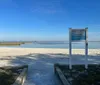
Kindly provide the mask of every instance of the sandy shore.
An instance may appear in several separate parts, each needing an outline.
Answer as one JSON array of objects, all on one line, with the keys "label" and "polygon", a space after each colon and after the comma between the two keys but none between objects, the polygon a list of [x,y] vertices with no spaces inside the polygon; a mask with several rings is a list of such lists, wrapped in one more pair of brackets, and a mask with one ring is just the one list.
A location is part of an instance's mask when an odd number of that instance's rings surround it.
[{"label": "sandy shore", "polygon": [[[25,85],[60,85],[59,81],[58,80],[55,76],[54,71],[54,63],[70,64],[69,63],[69,50],[67,49],[57,49],[41,48],[8,48],[4,47],[6,48],[0,48],[0,66],[22,65],[27,64],[28,64],[29,67],[28,70],[27,80],[25,81]],[[74,55],[72,60],[72,64],[83,64],[85,63],[84,58],[84,50],[82,49],[74,49],[73,51],[73,55]],[[88,63],[92,63],[95,64],[100,63],[100,49],[89,49]],[[93,56],[95,57],[92,57]]]},{"label": "sandy shore", "polygon": [[[4,48],[0,48],[0,57],[3,56],[13,56],[24,55],[36,53],[45,54],[49,53],[58,54],[56,53],[63,54],[69,54],[69,49],[59,49],[45,48],[10,48],[2,47]],[[100,54],[100,49],[89,49],[88,51],[90,52],[87,54],[91,55],[95,55]],[[73,49],[72,53],[75,54],[80,54],[84,55],[85,50],[83,49]]]}]

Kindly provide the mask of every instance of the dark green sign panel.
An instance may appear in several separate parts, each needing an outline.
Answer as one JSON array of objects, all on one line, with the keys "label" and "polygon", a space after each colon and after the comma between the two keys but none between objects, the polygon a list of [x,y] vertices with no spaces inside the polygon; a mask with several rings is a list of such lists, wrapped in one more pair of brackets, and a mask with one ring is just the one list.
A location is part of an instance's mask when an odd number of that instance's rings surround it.
[{"label": "dark green sign panel", "polygon": [[79,41],[86,40],[86,30],[84,29],[72,29],[71,34],[71,40],[74,41]]}]

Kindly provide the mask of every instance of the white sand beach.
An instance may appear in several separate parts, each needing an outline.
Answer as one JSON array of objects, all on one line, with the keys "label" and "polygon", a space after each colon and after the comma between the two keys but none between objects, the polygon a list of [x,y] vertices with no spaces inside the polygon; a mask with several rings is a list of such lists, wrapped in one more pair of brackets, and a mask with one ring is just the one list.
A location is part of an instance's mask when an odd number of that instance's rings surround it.
[{"label": "white sand beach", "polygon": [[[51,49],[47,48],[9,48],[3,47],[1,48],[0,49],[0,66],[19,65],[21,65],[28,64],[29,68],[28,71],[27,80],[25,81],[25,85],[60,85],[60,84],[54,73],[54,71],[53,67],[54,63],[57,63],[68,64],[69,60],[69,50],[67,49],[55,49],[49,48]],[[73,51],[73,55],[72,64],[84,64],[84,49],[74,49]],[[100,49],[89,49],[88,63],[94,63],[92,64],[100,63]]]},{"label": "white sand beach", "polygon": [[[65,49],[53,48],[10,48],[12,47],[9,48],[5,47],[1,47],[0,50],[0,57],[5,56],[18,56],[16,55],[20,56],[18,55],[24,55],[37,53],[44,54],[50,53],[54,54],[57,53],[55,54],[59,53],[64,54],[69,54],[69,49]],[[93,55],[100,54],[100,49],[89,49],[88,52],[89,50],[89,55]],[[83,49],[73,49],[72,52],[74,54],[79,54],[84,55],[85,53],[84,54],[85,50]]]}]

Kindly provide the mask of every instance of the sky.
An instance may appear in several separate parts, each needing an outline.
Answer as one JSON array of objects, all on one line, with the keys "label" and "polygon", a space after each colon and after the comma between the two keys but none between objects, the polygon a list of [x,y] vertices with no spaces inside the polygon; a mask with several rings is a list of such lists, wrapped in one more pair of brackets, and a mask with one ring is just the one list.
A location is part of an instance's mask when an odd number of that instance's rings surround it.
[{"label": "sky", "polygon": [[89,40],[100,40],[100,36],[99,38],[100,32],[100,0],[0,0],[0,40],[10,41],[21,40],[39,40],[37,41],[46,40],[65,41],[67,41],[69,36],[69,29],[70,27],[75,28],[83,28],[88,27],[88,36]]}]

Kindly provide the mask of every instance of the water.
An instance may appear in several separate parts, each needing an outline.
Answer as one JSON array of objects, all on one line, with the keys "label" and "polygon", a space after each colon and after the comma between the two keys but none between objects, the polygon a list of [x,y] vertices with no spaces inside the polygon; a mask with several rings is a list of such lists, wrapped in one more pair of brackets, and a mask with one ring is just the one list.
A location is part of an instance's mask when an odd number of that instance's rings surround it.
[{"label": "water", "polygon": [[[1,47],[10,47],[23,48],[69,48],[69,43],[68,42],[66,43],[53,43],[49,44],[51,43],[45,44],[34,43],[28,44],[23,44],[19,46],[0,46]],[[91,49],[100,49],[100,42],[89,42],[88,46],[90,50]],[[81,42],[77,43],[73,43],[72,45],[73,49],[84,49],[85,47],[85,43]]]}]

